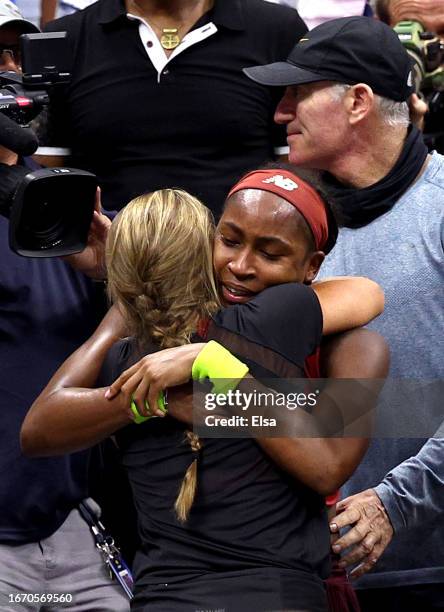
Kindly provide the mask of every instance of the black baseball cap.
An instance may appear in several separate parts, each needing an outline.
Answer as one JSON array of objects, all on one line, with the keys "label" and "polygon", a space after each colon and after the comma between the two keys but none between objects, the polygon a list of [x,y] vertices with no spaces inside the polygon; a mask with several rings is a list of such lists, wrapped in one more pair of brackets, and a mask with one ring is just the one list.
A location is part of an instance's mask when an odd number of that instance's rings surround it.
[{"label": "black baseball cap", "polygon": [[244,72],[250,79],[261,84],[271,86],[280,86],[297,85],[321,81],[335,81],[347,84],[366,83],[377,94],[396,101],[405,101],[414,91],[411,59],[393,30],[383,22],[367,17],[360,16],[336,19],[325,22],[308,32],[295,46],[285,62],[278,62],[266,65],[245,68]]}]

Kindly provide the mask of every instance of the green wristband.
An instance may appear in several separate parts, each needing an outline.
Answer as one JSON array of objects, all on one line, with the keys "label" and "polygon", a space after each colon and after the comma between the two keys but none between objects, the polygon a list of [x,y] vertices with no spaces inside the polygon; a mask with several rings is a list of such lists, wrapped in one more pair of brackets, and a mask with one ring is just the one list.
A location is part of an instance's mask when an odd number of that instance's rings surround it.
[{"label": "green wristband", "polygon": [[[140,424],[152,418],[156,418],[156,415],[144,416],[139,413],[138,408],[136,404],[132,398],[131,405],[131,410],[134,416],[134,424]],[[158,408],[166,415],[168,411],[165,396],[165,392],[161,392],[158,397],[157,404]],[[149,409],[149,404],[145,401],[145,406]]]},{"label": "green wristband", "polygon": [[208,378],[213,384],[213,393],[218,393],[225,394],[230,390],[234,390],[249,371],[248,367],[238,359],[231,354],[227,349],[211,339],[200,352],[193,363],[192,370],[192,377],[194,381],[203,381]]}]

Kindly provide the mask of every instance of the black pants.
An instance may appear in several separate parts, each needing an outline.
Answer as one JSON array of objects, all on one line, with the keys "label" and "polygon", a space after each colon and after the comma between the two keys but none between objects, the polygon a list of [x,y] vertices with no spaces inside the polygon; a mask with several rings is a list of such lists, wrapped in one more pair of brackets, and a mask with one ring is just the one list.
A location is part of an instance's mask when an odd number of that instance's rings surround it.
[{"label": "black pants", "polygon": [[444,585],[440,584],[426,584],[422,585],[417,585],[388,588],[379,588],[358,590],[357,592],[362,612],[444,612]]},{"label": "black pants", "polygon": [[209,576],[180,582],[147,586],[136,590],[135,598],[131,603],[131,612],[327,612],[326,594],[321,580],[310,579],[304,580],[299,573],[286,570],[274,571],[259,570],[253,571],[216,573]]}]

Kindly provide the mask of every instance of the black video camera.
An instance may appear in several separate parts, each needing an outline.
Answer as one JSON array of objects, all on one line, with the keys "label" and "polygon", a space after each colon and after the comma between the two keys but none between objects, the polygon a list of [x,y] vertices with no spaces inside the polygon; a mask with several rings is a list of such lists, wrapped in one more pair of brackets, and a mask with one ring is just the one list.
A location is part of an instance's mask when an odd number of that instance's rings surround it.
[{"label": "black video camera", "polygon": [[403,45],[413,60],[413,66],[415,89],[417,93],[423,90],[437,90],[442,91],[444,88],[444,45],[436,34],[425,30],[421,23],[414,21],[403,21],[396,24],[394,29]]},{"label": "black video camera", "polygon": [[[96,176],[86,171],[69,168],[51,168],[32,171],[23,166],[8,166],[0,163],[0,214],[9,218],[9,243],[12,250],[23,256],[36,257],[62,256],[81,251],[85,248],[93,213],[97,183]],[[20,37],[21,43],[23,75],[19,75],[14,72],[0,72],[0,144],[20,155],[30,155],[37,149],[37,139],[28,125],[49,102],[49,92],[59,84],[68,82],[70,78],[70,55],[65,32],[25,34]]]},{"label": "black video camera", "polygon": [[58,84],[69,82],[71,74],[71,62],[66,32],[24,34],[20,38],[23,74],[19,75],[15,72],[0,72],[0,112],[14,121],[19,125],[25,126],[40,113],[49,101],[48,91]]},{"label": "black video camera", "polygon": [[444,44],[436,34],[426,30],[421,23],[412,20],[397,23],[394,28],[401,42],[412,59],[415,91],[423,97],[428,105],[429,111],[425,118],[424,137],[429,149],[435,149],[444,154]]}]

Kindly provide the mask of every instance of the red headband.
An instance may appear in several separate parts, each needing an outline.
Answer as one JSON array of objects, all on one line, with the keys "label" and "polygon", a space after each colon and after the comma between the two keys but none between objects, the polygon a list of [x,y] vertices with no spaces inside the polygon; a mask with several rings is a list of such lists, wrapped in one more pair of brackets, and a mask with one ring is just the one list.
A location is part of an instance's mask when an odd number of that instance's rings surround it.
[{"label": "red headband", "polygon": [[271,192],[283,198],[295,207],[307,222],[313,234],[317,250],[323,250],[328,238],[328,221],[326,205],[314,188],[291,172],[281,169],[270,169],[268,170],[255,170],[244,176],[229,192],[228,198],[238,191],[246,189],[256,189]]}]

